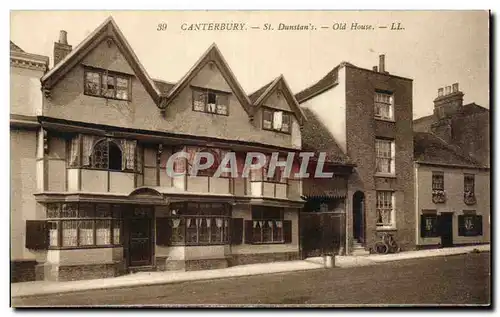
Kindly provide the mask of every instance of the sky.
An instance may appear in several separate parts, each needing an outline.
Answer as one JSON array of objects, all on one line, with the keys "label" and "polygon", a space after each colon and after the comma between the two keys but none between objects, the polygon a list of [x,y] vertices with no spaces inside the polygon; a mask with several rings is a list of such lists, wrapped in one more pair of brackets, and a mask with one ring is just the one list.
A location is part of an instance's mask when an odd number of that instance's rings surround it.
[{"label": "sky", "polygon": [[[148,73],[153,78],[176,82],[187,72],[212,43],[216,43],[242,87],[248,95],[282,73],[294,94],[314,83],[342,61],[347,61],[357,66],[370,69],[378,63],[378,54],[386,54],[386,70],[392,74],[413,79],[413,118],[432,114],[433,104],[438,88],[458,82],[464,95],[464,104],[473,102],[489,109],[489,17],[487,11],[141,11],[11,11],[10,39],[27,52],[49,56],[52,64],[54,43],[59,38],[59,30],[67,30],[68,41],[74,48],[109,16],[113,17]],[[245,23],[247,31],[182,31],[182,24],[209,23]],[[287,25],[314,25],[316,30],[278,30],[280,22]],[[373,30],[349,30],[352,23],[373,26]],[[346,24],[346,30],[332,30],[335,23]],[[399,23],[404,30],[394,31],[389,29],[393,23]],[[270,23],[275,30],[264,30],[264,23]],[[166,30],[158,31],[158,24],[167,24]],[[378,26],[389,26],[385,30]],[[261,29],[251,29],[257,25]]]}]

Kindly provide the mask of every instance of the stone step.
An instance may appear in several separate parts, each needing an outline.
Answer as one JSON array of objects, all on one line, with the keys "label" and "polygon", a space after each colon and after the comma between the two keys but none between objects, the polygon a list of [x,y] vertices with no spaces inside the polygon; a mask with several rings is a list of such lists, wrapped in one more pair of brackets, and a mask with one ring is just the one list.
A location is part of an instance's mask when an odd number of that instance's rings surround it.
[{"label": "stone step", "polygon": [[369,251],[362,249],[363,250],[359,249],[354,249],[351,254],[351,255],[356,256],[362,256],[369,255],[370,253]]}]

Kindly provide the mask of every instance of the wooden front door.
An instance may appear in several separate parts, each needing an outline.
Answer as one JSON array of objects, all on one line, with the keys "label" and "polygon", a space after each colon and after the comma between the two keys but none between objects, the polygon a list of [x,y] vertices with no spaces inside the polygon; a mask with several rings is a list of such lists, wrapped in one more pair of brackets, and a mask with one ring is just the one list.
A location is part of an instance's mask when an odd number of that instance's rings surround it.
[{"label": "wooden front door", "polygon": [[151,207],[135,207],[131,216],[128,220],[129,239],[128,258],[128,263],[129,267],[146,266],[152,265],[152,256],[153,250],[152,231],[153,211]]},{"label": "wooden front door", "polygon": [[439,228],[441,239],[441,243],[442,247],[449,247],[453,246],[453,213],[442,213],[439,217]]}]

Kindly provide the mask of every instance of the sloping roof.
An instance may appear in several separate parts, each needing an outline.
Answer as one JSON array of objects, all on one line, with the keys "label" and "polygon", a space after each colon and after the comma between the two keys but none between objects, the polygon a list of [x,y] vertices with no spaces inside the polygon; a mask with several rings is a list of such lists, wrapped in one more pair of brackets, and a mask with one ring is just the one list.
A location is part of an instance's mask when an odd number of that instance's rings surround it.
[{"label": "sloping roof", "polygon": [[271,81],[254,92],[249,95],[249,98],[252,103],[254,103],[267,89],[270,86],[276,81],[276,78]]},{"label": "sloping roof", "polygon": [[106,38],[111,37],[115,42],[121,51],[127,61],[131,66],[135,73],[155,102],[158,102],[160,94],[155,84],[149,76],[137,57],[130,45],[117,25],[111,15],[62,60],[41,78],[43,87],[49,89],[80,61],[84,58],[89,51],[97,46],[100,42]]},{"label": "sloping roof", "polygon": [[177,83],[167,94],[163,95],[163,99],[161,106],[163,108],[167,107],[175,98],[189,83],[204,66],[210,62],[214,62],[223,76],[230,86],[232,90],[247,113],[251,116],[253,114],[250,100],[237,80],[224,58],[222,54],[214,42],[184,76]]},{"label": "sloping roof", "polygon": [[332,163],[347,164],[351,164],[351,160],[341,149],[328,129],[310,109],[306,108],[302,108],[307,118],[307,122],[301,127],[302,149],[303,152],[313,152],[315,153],[326,152],[326,161]]},{"label": "sloping roof", "polygon": [[434,164],[449,165],[461,165],[475,167],[482,167],[482,165],[467,154],[458,147],[447,143],[443,140],[432,133],[424,132],[414,132],[414,160],[418,162]]},{"label": "sloping roof", "polygon": [[24,52],[25,51],[21,49],[21,48],[11,41],[10,42],[10,51]]},{"label": "sloping roof", "polygon": [[[294,113],[300,125],[301,125],[307,120],[304,114],[295,97],[289,87],[283,75],[281,75],[273,80],[270,84],[263,87],[258,90],[263,90],[256,99],[253,103],[253,108],[254,114],[260,106],[261,106],[268,96],[272,94],[276,89],[280,89],[288,103],[291,109]],[[252,95],[257,96],[257,92]],[[261,89],[265,87],[265,89]]]},{"label": "sloping roof", "polygon": [[295,96],[299,103],[301,103],[334,86],[338,83],[338,72],[341,67],[348,66],[346,65],[355,67],[356,66],[348,62],[342,62],[336,66],[330,71],[322,78],[318,81],[312,85],[304,89],[295,95]]},{"label": "sloping roof", "polygon": [[166,94],[177,84],[157,79],[153,79],[153,81],[156,86],[161,94]]},{"label": "sloping roof", "polygon": [[459,113],[463,115],[470,115],[474,114],[481,113],[489,112],[489,109],[485,108],[474,103],[470,103],[470,104],[463,105],[459,110],[458,113]]}]

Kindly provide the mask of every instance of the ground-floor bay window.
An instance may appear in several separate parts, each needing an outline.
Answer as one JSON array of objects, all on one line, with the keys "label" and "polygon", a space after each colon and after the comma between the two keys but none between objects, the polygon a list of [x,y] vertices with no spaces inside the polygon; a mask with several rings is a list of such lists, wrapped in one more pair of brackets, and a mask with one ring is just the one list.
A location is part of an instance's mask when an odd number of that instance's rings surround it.
[{"label": "ground-floor bay window", "polygon": [[99,203],[78,203],[51,203],[47,204],[47,219],[49,235],[49,248],[77,248],[100,247],[119,245],[122,243],[121,232],[122,223],[121,218],[120,205]]},{"label": "ground-floor bay window", "polygon": [[157,218],[157,243],[161,245],[163,244],[170,245],[220,245],[229,243],[229,226],[231,214],[231,209],[228,203],[210,203],[184,202],[182,203],[172,203],[170,206],[170,217],[166,218]]}]

